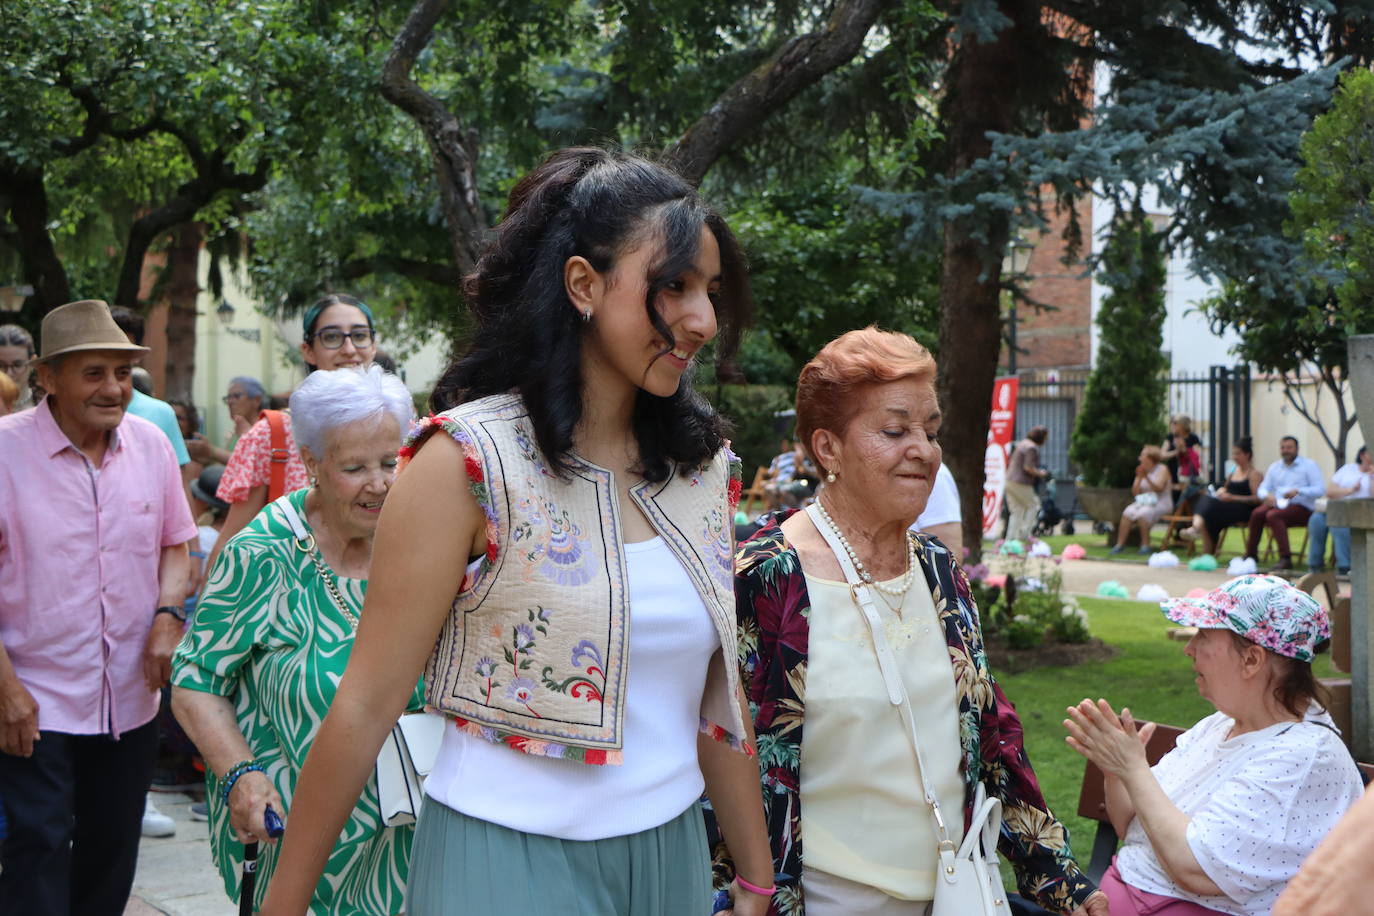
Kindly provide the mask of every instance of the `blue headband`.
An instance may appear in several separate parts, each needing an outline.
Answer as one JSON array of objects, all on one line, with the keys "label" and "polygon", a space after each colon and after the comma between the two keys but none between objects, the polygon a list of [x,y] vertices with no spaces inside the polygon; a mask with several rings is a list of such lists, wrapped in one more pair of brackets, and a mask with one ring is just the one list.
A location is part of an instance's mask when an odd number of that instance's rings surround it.
[{"label": "blue headband", "polygon": [[312,305],[305,313],[303,319],[303,331],[304,337],[308,342],[312,336],[312,328],[324,310],[333,305],[354,305],[365,315],[369,328],[374,328],[374,316],[369,306],[364,301],[344,302],[330,301],[331,297],[327,297]]}]

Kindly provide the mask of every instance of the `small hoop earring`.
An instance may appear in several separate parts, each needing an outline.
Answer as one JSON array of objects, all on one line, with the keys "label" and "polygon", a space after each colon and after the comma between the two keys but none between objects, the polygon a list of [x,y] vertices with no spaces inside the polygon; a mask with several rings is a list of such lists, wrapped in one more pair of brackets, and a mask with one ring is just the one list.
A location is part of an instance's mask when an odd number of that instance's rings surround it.
[{"label": "small hoop earring", "polygon": [[825,478],[826,482],[831,484],[835,483],[837,479],[837,475],[832,471],[827,474]]},{"label": "small hoop earring", "polygon": [[592,318],[592,313],[591,309],[587,309],[581,313],[583,323],[589,323]]}]

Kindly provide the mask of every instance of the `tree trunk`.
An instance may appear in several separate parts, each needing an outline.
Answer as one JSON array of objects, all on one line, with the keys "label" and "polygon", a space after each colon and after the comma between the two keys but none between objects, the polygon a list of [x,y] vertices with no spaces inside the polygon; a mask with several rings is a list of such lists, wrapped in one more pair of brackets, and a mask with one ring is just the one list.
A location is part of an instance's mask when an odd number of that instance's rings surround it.
[{"label": "tree trunk", "polygon": [[822,29],[789,39],[758,67],[735,83],[664,153],[664,160],[695,185],[725,152],[750,133],[756,132],[769,115],[786,106],[797,94],[856,56],[882,9],[889,4],[884,0],[845,0],[835,8]]},{"label": "tree trunk", "polygon": [[386,99],[415,120],[429,146],[439,187],[441,204],[450,232],[453,262],[461,275],[474,269],[487,234],[487,220],[479,198],[475,173],[477,157],[477,136],[474,130],[466,129],[441,101],[428,93],[412,79],[410,73],[416,58],[431,41],[436,23],[450,5],[450,0],[417,0],[396,38],[383,68],[381,92]]},{"label": "tree trunk", "polygon": [[24,312],[36,312],[35,319],[72,300],[68,279],[49,230],[49,211],[43,173],[37,169],[4,169],[0,174],[0,195],[4,195],[0,212],[8,212],[13,231],[6,233],[6,241],[16,249],[21,259],[24,283],[33,287],[34,292],[25,305]]},{"label": "tree trunk", "polygon": [[221,191],[235,191],[243,196],[262,189],[266,184],[270,162],[266,159],[259,159],[251,173],[238,172],[228,164],[231,147],[215,149],[199,165],[196,177],[178,187],[175,195],[160,206],[144,213],[135,220],[128,233],[113,303],[138,310],[144,263],[149,248],[162,234],[189,224],[201,208],[211,203]]},{"label": "tree trunk", "polygon": [[[663,159],[696,184],[712,164],[768,115],[782,107],[807,87],[855,56],[882,9],[893,0],[842,0],[821,30],[791,39],[776,51],[768,61],[730,87],[665,154]],[[433,38],[433,30],[450,5],[450,0],[417,0],[393,43],[382,73],[381,95],[416,121],[430,149],[440,190],[441,205],[450,230],[452,258],[461,275],[474,268],[488,233],[487,219],[479,197],[475,173],[479,137],[410,76],[414,61]]]},{"label": "tree trunk", "polygon": [[203,239],[202,227],[197,223],[189,223],[177,231],[167,254],[168,281],[165,286],[165,297],[168,302],[166,368],[163,394],[165,398],[190,401],[195,372],[197,301],[199,291],[198,268]]},{"label": "tree trunk", "polygon": [[[946,421],[941,431],[945,459],[958,483],[964,542],[971,563],[980,558],[982,541],[982,496],[991,399],[1002,335],[1000,300],[1001,261],[1010,235],[1008,217],[982,215],[983,222],[976,227],[968,217],[950,221],[945,228],[940,285],[939,396]],[[946,115],[950,175],[957,175],[991,151],[990,131],[1009,132],[1015,124],[1014,87],[1020,77],[1017,44],[1028,21],[1033,29],[1039,14],[1027,18],[1018,0],[1003,0],[997,5],[1014,24],[999,31],[988,44],[981,42],[972,34],[966,34],[951,60]]]}]

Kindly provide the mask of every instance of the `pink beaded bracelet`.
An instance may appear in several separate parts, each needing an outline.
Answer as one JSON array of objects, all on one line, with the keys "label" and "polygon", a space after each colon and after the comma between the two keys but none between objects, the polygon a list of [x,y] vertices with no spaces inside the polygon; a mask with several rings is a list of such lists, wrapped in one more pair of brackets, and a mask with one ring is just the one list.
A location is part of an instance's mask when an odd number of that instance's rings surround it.
[{"label": "pink beaded bracelet", "polygon": [[777,891],[776,885],[765,889],[749,882],[737,875],[735,880],[740,887],[745,890],[758,895],[766,897],[772,897]]}]

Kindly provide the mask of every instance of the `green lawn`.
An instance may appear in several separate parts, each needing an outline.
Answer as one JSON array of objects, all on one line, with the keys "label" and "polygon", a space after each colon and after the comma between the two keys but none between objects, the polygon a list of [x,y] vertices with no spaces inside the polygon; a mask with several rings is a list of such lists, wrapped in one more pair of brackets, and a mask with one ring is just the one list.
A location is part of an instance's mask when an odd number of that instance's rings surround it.
[{"label": "green lawn", "polygon": [[[1069,826],[1073,847],[1086,867],[1097,823],[1076,817],[1078,794],[1084,767],[1083,759],[1066,746],[1062,724],[1066,707],[1085,698],[1105,697],[1118,710],[1128,705],[1136,717],[1186,728],[1215,710],[1196,693],[1190,661],[1183,653],[1184,643],[1169,640],[1164,633],[1170,625],[1156,604],[1112,599],[1080,598],[1094,635],[1121,651],[1113,660],[1070,667],[1043,668],[998,679],[1009,699],[1015,704],[1024,726],[1027,750],[1052,811]],[[1320,656],[1315,670],[1319,677],[1337,676],[1327,656]]]}]

